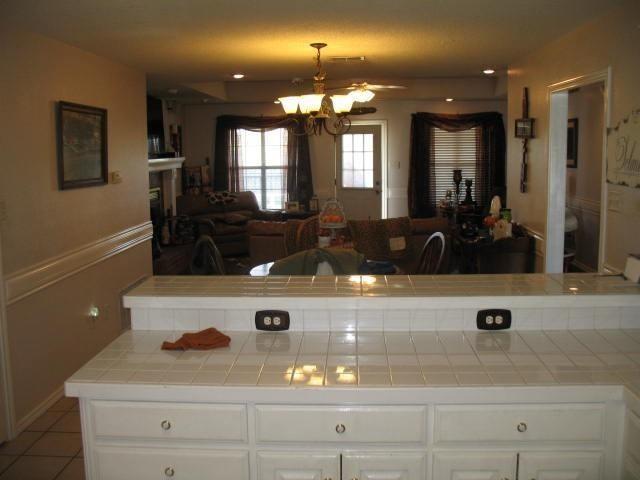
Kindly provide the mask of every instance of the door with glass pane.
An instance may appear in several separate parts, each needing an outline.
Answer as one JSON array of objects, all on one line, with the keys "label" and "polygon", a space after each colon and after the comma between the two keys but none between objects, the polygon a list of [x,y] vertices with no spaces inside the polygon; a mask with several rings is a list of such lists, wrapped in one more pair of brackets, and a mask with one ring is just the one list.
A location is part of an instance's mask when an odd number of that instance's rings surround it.
[{"label": "door with glass pane", "polygon": [[348,133],[338,137],[337,150],[337,189],[338,197],[344,206],[345,213],[348,219],[380,219],[382,210],[381,149],[381,133],[382,127],[378,125],[352,125]]}]

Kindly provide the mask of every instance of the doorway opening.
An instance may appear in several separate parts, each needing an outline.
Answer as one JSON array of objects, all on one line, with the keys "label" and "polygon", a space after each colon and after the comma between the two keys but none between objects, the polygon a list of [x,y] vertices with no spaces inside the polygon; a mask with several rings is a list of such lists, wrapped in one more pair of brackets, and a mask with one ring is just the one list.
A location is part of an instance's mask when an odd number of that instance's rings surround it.
[{"label": "doorway opening", "polygon": [[607,187],[606,178],[606,133],[609,122],[610,74],[608,69],[597,73],[579,77],[549,86],[550,110],[547,220],[545,258],[545,272],[558,273],[569,271],[602,271],[604,262]]},{"label": "doorway opening", "polygon": [[386,121],[353,121],[349,132],[337,138],[336,155],[336,192],[343,205],[347,218],[359,220],[387,218],[387,195],[386,180],[387,176],[386,145]]}]

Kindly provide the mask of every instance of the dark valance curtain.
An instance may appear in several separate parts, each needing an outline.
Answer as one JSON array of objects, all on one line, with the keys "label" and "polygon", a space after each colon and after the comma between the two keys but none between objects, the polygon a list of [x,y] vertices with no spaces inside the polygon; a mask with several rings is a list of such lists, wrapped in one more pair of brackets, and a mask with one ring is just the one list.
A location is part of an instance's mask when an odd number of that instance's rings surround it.
[{"label": "dark valance curtain", "polygon": [[[476,147],[476,202],[485,207],[489,202],[492,194],[501,194],[504,202],[505,182],[505,133],[502,115],[496,112],[487,112],[467,114],[440,114],[420,112],[412,115],[410,165],[408,192],[409,211],[411,216],[416,218],[436,216],[435,204],[441,199],[435,198],[435,192],[433,138],[433,129],[437,128],[450,132],[456,132],[478,127],[479,130]],[[464,183],[460,189],[464,192]]]},{"label": "dark valance curtain", "polygon": [[242,129],[256,131],[286,128],[289,134],[288,138],[287,193],[289,201],[297,201],[308,207],[309,201],[313,195],[313,188],[308,137],[304,132],[304,119],[295,117],[283,116],[260,117],[226,115],[217,117],[214,153],[213,181],[215,190],[223,190],[238,191],[240,187],[239,183],[237,149],[237,130]]}]

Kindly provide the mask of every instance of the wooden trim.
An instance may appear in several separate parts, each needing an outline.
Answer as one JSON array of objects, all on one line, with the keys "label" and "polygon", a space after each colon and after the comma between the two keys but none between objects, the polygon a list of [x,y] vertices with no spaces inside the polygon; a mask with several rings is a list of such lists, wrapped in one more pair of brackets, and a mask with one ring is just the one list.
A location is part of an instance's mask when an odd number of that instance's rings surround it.
[{"label": "wooden trim", "polygon": [[9,275],[4,278],[7,305],[10,305],[85,269],[111,257],[127,250],[152,238],[152,222],[145,222],[65,253]]},{"label": "wooden trim", "polygon": [[622,274],[623,272],[619,269],[605,262],[603,265],[604,272],[608,274]]},{"label": "wooden trim", "polygon": [[0,403],[3,407],[0,411],[0,442],[15,438],[13,398],[9,352],[9,347],[7,335],[6,310],[6,302],[3,277],[2,252],[2,239],[0,235],[0,395],[2,395],[2,399]]},{"label": "wooden trim", "polygon": [[22,418],[16,421],[15,428],[14,437],[23,432],[30,425],[64,396],[64,386],[60,386],[30,412]]}]

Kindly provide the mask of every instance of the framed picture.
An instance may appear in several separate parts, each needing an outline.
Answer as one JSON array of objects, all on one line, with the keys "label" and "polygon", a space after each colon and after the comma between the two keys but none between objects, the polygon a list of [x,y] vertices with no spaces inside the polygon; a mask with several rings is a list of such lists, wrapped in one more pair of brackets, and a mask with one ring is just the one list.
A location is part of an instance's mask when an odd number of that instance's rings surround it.
[{"label": "framed picture", "polygon": [[530,118],[515,119],[515,137],[518,138],[529,139],[534,138],[534,119]]},{"label": "framed picture", "polygon": [[287,201],[289,202],[285,202],[285,210],[288,212],[296,212],[300,211],[299,201]]},{"label": "framed picture", "polygon": [[108,172],[107,145],[107,110],[100,108],[60,101],[57,105],[57,144],[58,186],[62,190],[107,184]]},{"label": "framed picture", "polygon": [[309,200],[309,209],[311,212],[315,212],[319,211],[319,199],[314,197]]},{"label": "framed picture", "polygon": [[567,168],[577,168],[578,154],[578,143],[579,125],[578,118],[572,118],[568,120],[567,137]]}]

